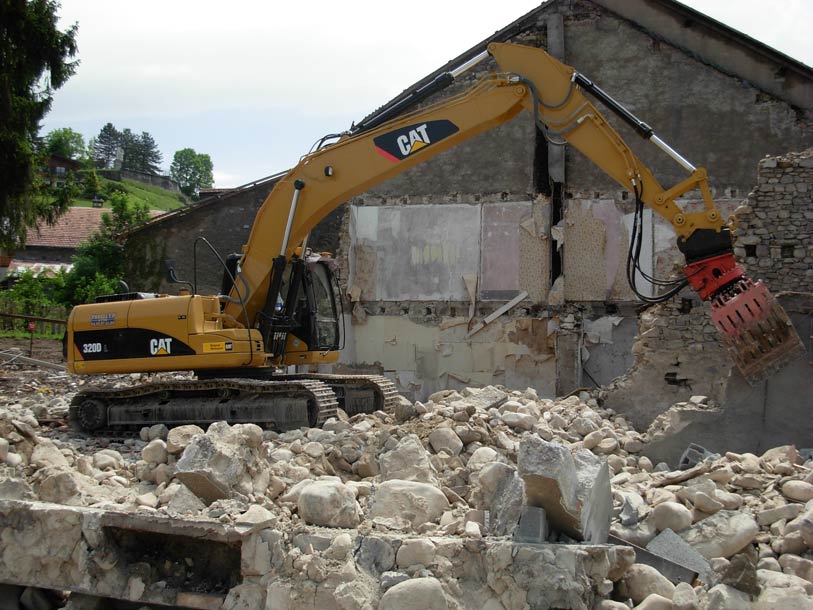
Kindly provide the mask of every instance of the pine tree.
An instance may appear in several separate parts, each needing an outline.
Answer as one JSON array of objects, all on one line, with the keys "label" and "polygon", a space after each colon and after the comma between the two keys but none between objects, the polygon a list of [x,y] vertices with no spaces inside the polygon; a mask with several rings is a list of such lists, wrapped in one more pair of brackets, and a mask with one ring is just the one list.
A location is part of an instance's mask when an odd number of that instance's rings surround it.
[{"label": "pine tree", "polygon": [[121,133],[114,127],[112,123],[106,123],[95,140],[94,151],[94,160],[97,168],[112,168],[115,162],[117,149],[120,144],[121,138]]},{"label": "pine tree", "polygon": [[129,128],[125,128],[121,133],[120,144],[124,152],[123,160],[121,169],[126,170],[140,172],[143,165],[137,137]]},{"label": "pine tree", "polygon": [[65,206],[64,199],[52,200],[43,198],[38,182],[36,169],[40,162],[35,151],[40,122],[50,109],[54,92],[66,82],[76,70],[77,62],[68,61],[77,53],[76,37],[77,25],[70,26],[63,32],[57,28],[59,5],[52,0],[30,0],[26,1],[0,2],[0,220],[0,247],[11,247],[24,241],[27,227],[33,227],[43,218],[52,223]]},{"label": "pine tree", "polygon": [[160,171],[160,165],[162,161],[162,155],[153,137],[147,132],[143,132],[139,138],[139,145],[141,149],[141,156],[143,160],[143,172],[157,175]]}]

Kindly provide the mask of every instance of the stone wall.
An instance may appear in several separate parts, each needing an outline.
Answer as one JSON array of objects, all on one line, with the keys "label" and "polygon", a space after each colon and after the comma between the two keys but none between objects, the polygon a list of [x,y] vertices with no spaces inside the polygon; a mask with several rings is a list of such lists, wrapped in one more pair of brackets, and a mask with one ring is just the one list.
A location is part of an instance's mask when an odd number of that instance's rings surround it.
[{"label": "stone wall", "polygon": [[[672,430],[671,440],[660,448],[657,457],[675,459],[692,438],[708,445],[726,446],[732,450],[756,451],[775,442],[796,439],[800,443],[813,431],[808,429],[806,417],[797,411],[798,403],[787,397],[809,395],[810,363],[813,286],[813,150],[809,150],[765,158],[759,162],[757,185],[735,213],[738,228],[734,236],[735,256],[751,279],[763,281],[787,311],[808,353],[761,382],[751,385],[744,380],[726,353],[711,322],[709,304],[701,302],[693,291],[685,290],[674,299],[649,309],[640,316],[639,333],[633,347],[635,362],[630,372],[613,383],[607,395],[606,404],[628,416],[637,426],[644,427],[673,403],[687,401],[693,395],[706,395],[722,407],[713,413],[681,413],[679,430]],[[787,421],[796,422],[793,431],[787,429]]]},{"label": "stone wall", "polygon": [[746,203],[737,210],[738,225],[735,253],[751,273],[763,279],[773,291],[794,291],[813,292],[813,148],[802,152],[766,158],[760,161],[757,186],[749,195]]}]

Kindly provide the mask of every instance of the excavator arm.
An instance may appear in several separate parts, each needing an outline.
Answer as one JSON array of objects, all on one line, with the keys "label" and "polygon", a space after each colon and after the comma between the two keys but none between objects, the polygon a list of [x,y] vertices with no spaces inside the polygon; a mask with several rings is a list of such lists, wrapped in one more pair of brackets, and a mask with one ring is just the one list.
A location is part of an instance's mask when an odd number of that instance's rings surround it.
[{"label": "excavator arm", "polygon": [[[645,205],[669,222],[678,236],[678,246],[687,259],[684,280],[660,281],[646,275],[636,263],[641,241],[635,242],[640,225],[635,224],[627,274],[634,289],[644,301],[659,300],[639,293],[635,285],[637,273],[668,289],[660,298],[671,296],[688,283],[712,304],[712,318],[727,347],[747,378],[758,379],[804,350],[788,318],[761,282],[752,283],[732,258],[731,227],[724,222],[711,197],[705,170],[694,166],[665,143],[652,130],[575,69],[560,62],[541,49],[505,43],[491,43],[486,52],[452,72],[441,75],[428,86],[401,100],[396,106],[344,133],[336,142],[307,155],[277,184],[258,211],[223,318],[261,329],[267,347],[270,343],[285,267],[303,249],[310,231],[333,209],[357,195],[485,131],[509,121],[524,108],[550,138],[571,144],[635,196],[636,220]],[[586,96],[587,91],[688,171],[688,178],[665,190]],[[500,71],[483,78],[466,92],[434,104],[409,111],[431,94],[489,55],[495,59]],[[675,200],[698,189],[704,204],[701,211],[685,212]]]}]

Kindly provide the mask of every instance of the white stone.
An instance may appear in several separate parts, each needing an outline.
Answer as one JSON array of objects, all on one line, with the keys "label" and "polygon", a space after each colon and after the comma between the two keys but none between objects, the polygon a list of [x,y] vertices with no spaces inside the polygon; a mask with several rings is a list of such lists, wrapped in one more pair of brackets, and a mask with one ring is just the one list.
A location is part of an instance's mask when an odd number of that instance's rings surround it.
[{"label": "white stone", "polygon": [[430,444],[436,453],[442,451],[454,456],[459,455],[463,448],[463,443],[459,436],[451,428],[445,427],[435,429],[431,432],[428,438]]},{"label": "white stone", "polygon": [[687,508],[681,504],[674,502],[664,502],[654,507],[652,511],[652,516],[655,527],[659,532],[666,529],[670,529],[675,532],[679,532],[691,526],[692,522],[692,512]]},{"label": "white stone", "polygon": [[515,429],[528,431],[532,430],[537,422],[537,419],[531,415],[514,412],[504,412],[501,416],[503,422],[510,427]]},{"label": "white stone", "polygon": [[142,450],[141,453],[142,458],[149,463],[154,464],[159,464],[166,463],[167,459],[167,450],[165,441],[157,438],[148,443]]},{"label": "white stone", "polygon": [[119,452],[111,449],[102,449],[94,454],[92,459],[94,467],[100,470],[109,470],[121,468],[124,462],[123,458]]},{"label": "white stone", "polygon": [[750,596],[748,594],[728,585],[721,584],[712,588],[708,594],[708,605],[707,610],[751,610]]},{"label": "white stone", "polygon": [[423,578],[414,578],[395,585],[385,592],[379,603],[378,610],[448,610],[448,604],[440,582],[436,578],[427,577]]},{"label": "white stone", "polygon": [[136,500],[137,504],[141,506],[146,506],[152,508],[156,508],[159,503],[158,497],[153,492],[148,492],[137,497]]},{"label": "white stone", "polygon": [[681,537],[703,556],[708,559],[719,557],[728,558],[741,550],[754,539],[759,530],[759,526],[751,515],[744,512],[720,511],[697,523],[690,528],[680,533]]},{"label": "white stone", "polygon": [[30,459],[30,463],[41,468],[51,466],[63,468],[68,468],[69,465],[67,460],[54,443],[54,442],[48,439],[41,439],[39,443],[35,446]]},{"label": "white stone", "polygon": [[436,484],[435,472],[430,460],[429,455],[416,435],[410,434],[401,439],[395,448],[379,456],[379,464],[381,477],[385,481],[393,479],[397,480]]},{"label": "white stone", "polygon": [[203,429],[196,425],[182,425],[169,430],[166,441],[166,449],[171,454],[181,454],[195,436],[204,434]]},{"label": "white stone", "polygon": [[310,457],[316,459],[321,458],[324,454],[324,448],[321,443],[313,441],[306,443],[303,447],[303,452]]},{"label": "white stone", "polygon": [[696,593],[693,587],[689,583],[681,582],[676,585],[674,593],[672,597],[672,603],[675,610],[698,610],[699,601]]},{"label": "white stone", "polygon": [[693,502],[695,508],[705,513],[713,514],[724,508],[724,506],[721,502],[702,492],[700,492],[695,495]]},{"label": "white stone", "polygon": [[597,446],[604,439],[604,434],[602,430],[597,430],[592,432],[585,436],[583,440],[583,444],[584,448],[588,449],[592,449]]},{"label": "white stone", "polygon": [[18,466],[23,462],[23,458],[19,453],[15,453],[9,452],[6,456],[4,462],[9,466],[13,467]]},{"label": "white stone", "polygon": [[4,438],[0,437],[0,462],[4,462],[9,451],[9,442]]},{"label": "white stone", "polygon": [[676,587],[664,576],[659,573],[655,568],[644,564],[633,564],[626,572],[620,583],[620,592],[622,596],[628,597],[636,604],[640,603],[648,596],[655,593],[671,600]]},{"label": "white stone", "polygon": [[233,427],[234,431],[242,437],[242,441],[250,448],[257,448],[261,446],[263,441],[263,431],[261,427],[255,424],[248,423],[246,424],[237,424]]},{"label": "white stone", "polygon": [[757,578],[760,585],[764,588],[802,588],[809,595],[813,594],[813,583],[805,579],[790,573],[781,573],[770,570],[757,570]]},{"label": "white stone", "polygon": [[635,610],[673,610],[672,600],[654,593],[647,596],[640,604],[635,607]]},{"label": "white stone", "polygon": [[478,472],[486,465],[497,460],[499,455],[493,448],[484,446],[476,449],[467,462],[467,467],[470,472]]},{"label": "white stone", "polygon": [[328,559],[340,561],[344,560],[353,547],[353,540],[351,536],[345,532],[335,537],[328,548],[324,551],[323,556]]},{"label": "white stone", "polygon": [[431,566],[434,561],[435,553],[435,545],[431,540],[421,538],[417,539],[409,539],[402,542],[396,555],[396,564],[402,568],[408,568],[418,564],[427,567]]},{"label": "white stone", "polygon": [[434,523],[450,506],[448,500],[441,490],[429,484],[395,479],[383,482],[376,489],[371,499],[370,518],[397,516],[407,520],[415,527],[419,526],[425,523]]},{"label": "white stone", "polygon": [[798,480],[791,481],[788,481],[783,484],[781,490],[783,495],[790,499],[805,502],[813,499],[813,484]]},{"label": "white stone", "polygon": [[297,505],[299,516],[308,524],[337,527],[353,528],[359,524],[361,511],[354,494],[350,488],[338,481],[315,481],[305,486],[299,494]]}]

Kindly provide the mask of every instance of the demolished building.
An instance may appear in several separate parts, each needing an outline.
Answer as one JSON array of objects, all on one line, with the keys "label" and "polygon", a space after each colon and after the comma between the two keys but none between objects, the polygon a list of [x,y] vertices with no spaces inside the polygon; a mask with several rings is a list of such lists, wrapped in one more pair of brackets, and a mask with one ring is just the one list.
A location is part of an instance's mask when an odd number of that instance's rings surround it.
[{"label": "demolished building", "polygon": [[[372,371],[390,376],[406,395],[420,399],[440,389],[497,383],[537,388],[543,395],[562,395],[574,389],[605,384],[630,369],[640,306],[627,285],[623,270],[633,210],[631,198],[577,152],[548,144],[529,117],[521,116],[346,203],[322,223],[309,238],[313,248],[339,253],[348,300],[342,370]],[[813,72],[809,67],[674,1],[554,0],[545,3],[406,89],[412,90],[483,50],[489,41],[506,40],[541,47],[579,69],[658,129],[683,155],[708,168],[713,194],[724,214],[733,212],[753,188],[760,158],[813,146],[809,112],[813,106]],[[200,292],[216,292],[220,284],[220,269],[205,251],[198,252],[198,271],[192,269],[194,238],[204,234],[223,253],[240,252],[256,212],[278,175],[153,221],[128,236],[127,244],[130,285],[145,290],[173,291],[163,280],[163,259],[175,259],[179,277],[196,278]],[[721,397],[720,377],[728,377],[728,369],[692,367],[675,330],[693,326],[691,310],[701,310],[701,302],[689,294],[680,297],[666,324],[674,333],[660,345],[669,364],[651,380],[663,398],[648,418],[692,392]],[[662,276],[671,273],[678,255],[671,228],[646,211],[642,260],[647,272]],[[767,262],[782,258],[786,270],[804,274],[810,267],[803,226],[790,223],[797,234],[755,251],[757,276]],[[683,171],[658,151],[639,142],[625,125],[614,125],[665,184],[680,181]],[[453,95],[494,67],[487,61],[440,95]],[[475,323],[508,305],[514,306],[476,334],[469,335]],[[692,338],[715,343],[702,330]]]}]

